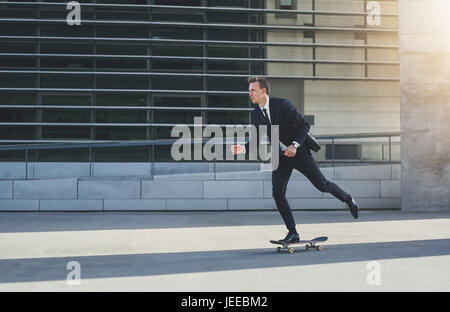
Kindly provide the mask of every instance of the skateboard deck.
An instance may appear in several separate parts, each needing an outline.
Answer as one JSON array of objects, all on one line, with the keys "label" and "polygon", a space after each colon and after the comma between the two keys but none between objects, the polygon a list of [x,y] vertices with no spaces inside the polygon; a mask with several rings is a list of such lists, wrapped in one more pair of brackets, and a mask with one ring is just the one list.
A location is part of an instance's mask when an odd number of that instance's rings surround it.
[{"label": "skateboard deck", "polygon": [[282,245],[282,247],[277,247],[277,251],[279,252],[283,251],[287,251],[292,254],[293,252],[294,254],[294,248],[288,246],[292,245],[301,244],[305,244],[305,248],[306,250],[313,249],[320,251],[322,250],[322,246],[316,244],[318,243],[327,241],[328,237],[324,236],[320,236],[322,237],[317,237],[313,239],[309,240],[301,240],[297,242],[293,243],[285,243],[281,241],[277,240],[270,240],[270,243],[275,244]]}]

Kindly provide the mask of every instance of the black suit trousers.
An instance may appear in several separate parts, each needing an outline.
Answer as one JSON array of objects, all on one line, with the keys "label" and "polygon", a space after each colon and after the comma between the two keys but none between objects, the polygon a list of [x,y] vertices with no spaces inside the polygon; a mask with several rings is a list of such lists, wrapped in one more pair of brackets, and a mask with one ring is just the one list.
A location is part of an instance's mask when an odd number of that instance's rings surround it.
[{"label": "black suit trousers", "polygon": [[318,167],[316,162],[312,156],[311,152],[308,147],[302,145],[297,151],[295,157],[287,157],[280,153],[279,165],[277,169],[272,172],[272,185],[273,195],[276,205],[285,224],[289,231],[295,231],[295,222],[288,202],[286,196],[287,185],[293,170],[295,169],[302,173],[320,192],[330,193],[343,202],[346,202],[350,197],[347,193],[334,183],[327,180]]}]

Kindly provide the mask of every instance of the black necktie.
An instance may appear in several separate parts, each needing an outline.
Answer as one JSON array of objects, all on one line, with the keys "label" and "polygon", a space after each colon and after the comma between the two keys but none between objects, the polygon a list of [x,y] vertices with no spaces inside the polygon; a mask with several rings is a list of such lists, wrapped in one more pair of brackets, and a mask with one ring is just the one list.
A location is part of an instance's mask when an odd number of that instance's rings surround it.
[{"label": "black necktie", "polygon": [[265,118],[269,125],[271,124],[270,120],[268,116],[266,108],[263,108],[263,113]]}]

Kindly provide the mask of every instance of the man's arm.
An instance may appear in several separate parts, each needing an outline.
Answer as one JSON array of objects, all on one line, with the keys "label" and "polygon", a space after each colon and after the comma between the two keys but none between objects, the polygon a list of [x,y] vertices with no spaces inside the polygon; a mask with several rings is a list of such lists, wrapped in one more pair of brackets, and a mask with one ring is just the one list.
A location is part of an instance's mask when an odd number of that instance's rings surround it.
[{"label": "man's arm", "polygon": [[287,120],[287,122],[297,129],[297,133],[293,142],[297,142],[300,146],[304,144],[307,135],[311,127],[309,123],[303,115],[299,113],[293,105],[287,100],[285,100],[284,110],[284,114]]}]

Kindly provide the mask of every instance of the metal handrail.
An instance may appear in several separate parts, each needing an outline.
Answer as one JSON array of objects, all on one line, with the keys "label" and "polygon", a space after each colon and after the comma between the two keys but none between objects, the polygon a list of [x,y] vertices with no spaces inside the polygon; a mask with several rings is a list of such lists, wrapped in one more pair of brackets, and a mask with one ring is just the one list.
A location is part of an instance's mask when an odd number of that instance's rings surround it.
[{"label": "metal handrail", "polygon": [[[152,179],[154,175],[155,157],[155,146],[164,145],[171,145],[176,141],[179,143],[204,143],[208,141],[214,141],[214,139],[204,138],[202,139],[177,139],[157,140],[135,141],[114,141],[92,142],[73,143],[41,144],[6,145],[0,145],[0,151],[25,150],[26,174],[26,179],[28,179],[29,150],[34,150],[89,148],[89,158],[90,176],[92,176],[92,169],[93,157],[92,149],[95,148],[121,147],[142,146],[151,146],[151,150],[152,156],[151,160],[152,172]],[[361,158],[356,162],[363,163],[387,163],[392,164],[392,137],[399,137],[401,132],[388,132],[384,133],[363,133],[351,134],[329,135],[320,135],[316,136],[316,139],[321,140],[332,140],[332,160],[318,160],[319,163],[331,163],[333,168],[337,162],[347,163],[355,161],[346,160],[340,161],[335,159],[335,140],[342,139],[371,138],[384,137],[388,137],[389,141],[388,161],[380,160],[363,161]],[[225,145],[234,143],[234,141],[228,141],[221,139],[219,140]],[[214,178],[216,175],[216,161],[215,157],[213,161],[214,171]]]}]

